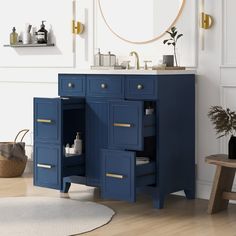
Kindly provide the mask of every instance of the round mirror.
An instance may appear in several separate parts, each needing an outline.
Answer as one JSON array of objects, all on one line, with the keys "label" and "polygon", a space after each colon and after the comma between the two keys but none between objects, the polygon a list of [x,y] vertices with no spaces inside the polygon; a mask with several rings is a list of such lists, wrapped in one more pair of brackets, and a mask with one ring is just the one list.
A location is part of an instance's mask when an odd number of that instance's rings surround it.
[{"label": "round mirror", "polygon": [[118,37],[123,40],[127,42],[139,44],[148,43],[158,39],[162,37],[165,33],[168,30],[175,24],[182,12],[186,0],[98,0],[98,4],[100,9],[101,14],[106,24],[111,31]]}]

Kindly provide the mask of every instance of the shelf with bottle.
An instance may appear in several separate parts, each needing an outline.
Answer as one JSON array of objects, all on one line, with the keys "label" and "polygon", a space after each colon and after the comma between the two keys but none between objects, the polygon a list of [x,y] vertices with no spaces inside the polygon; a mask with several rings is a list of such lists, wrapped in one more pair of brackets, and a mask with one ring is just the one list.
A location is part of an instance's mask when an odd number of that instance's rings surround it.
[{"label": "shelf with bottle", "polygon": [[27,47],[25,48],[30,47],[52,47],[56,45],[54,43],[46,44],[40,44],[36,43],[38,44],[32,44],[34,43],[28,44],[18,43],[16,44],[10,45],[12,44],[6,44],[2,46],[7,47],[11,47],[16,48]]},{"label": "shelf with bottle", "polygon": [[43,23],[46,21],[42,21],[41,28],[37,31],[36,32],[36,27],[33,27],[33,31],[31,33],[32,25],[27,23],[25,26],[25,31],[23,32],[19,35],[18,34],[15,27],[14,26],[10,35],[10,43],[8,44],[2,45],[5,47],[9,47],[18,48],[22,47],[26,48],[33,47],[52,47],[56,45],[54,43],[50,43],[48,37],[48,32],[45,28],[45,24]]}]

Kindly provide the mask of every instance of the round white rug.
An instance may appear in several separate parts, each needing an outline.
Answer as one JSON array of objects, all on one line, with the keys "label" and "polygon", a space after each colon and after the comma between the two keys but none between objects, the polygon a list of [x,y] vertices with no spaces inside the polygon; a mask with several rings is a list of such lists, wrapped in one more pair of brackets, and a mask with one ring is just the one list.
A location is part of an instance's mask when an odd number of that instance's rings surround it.
[{"label": "round white rug", "polygon": [[0,236],[66,236],[80,234],[93,230],[106,224],[111,221],[113,215],[115,214],[113,210],[103,205],[92,202],[83,202],[69,199],[59,198],[35,197],[12,197],[8,198],[0,198]]}]

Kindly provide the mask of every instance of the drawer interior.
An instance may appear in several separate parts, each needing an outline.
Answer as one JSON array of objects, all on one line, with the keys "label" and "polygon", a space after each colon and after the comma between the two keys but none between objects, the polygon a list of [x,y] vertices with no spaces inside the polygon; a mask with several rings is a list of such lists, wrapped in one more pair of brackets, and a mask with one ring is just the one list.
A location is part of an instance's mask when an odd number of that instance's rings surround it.
[{"label": "drawer interior", "polygon": [[63,118],[62,127],[63,133],[62,138],[63,138],[62,142],[64,147],[68,144],[69,144],[71,148],[73,144],[76,137],[76,135],[79,131],[83,144],[82,143],[83,149],[82,153],[85,153],[85,141],[84,143],[85,137],[85,108],[84,104],[78,104],[76,105],[64,107],[63,114]]},{"label": "drawer interior", "polygon": [[[84,176],[85,174],[85,107],[84,103],[79,104],[77,103],[71,103],[63,107],[63,119],[64,119],[62,124],[63,136],[62,134],[63,141],[62,139],[63,147],[63,153],[62,157],[63,167],[62,173],[63,171],[63,177],[76,175],[80,176]],[[78,132],[80,133],[80,139],[82,139],[82,152],[81,154],[73,153],[66,153],[66,145],[69,145],[72,152],[72,146],[74,143],[74,141]]]}]

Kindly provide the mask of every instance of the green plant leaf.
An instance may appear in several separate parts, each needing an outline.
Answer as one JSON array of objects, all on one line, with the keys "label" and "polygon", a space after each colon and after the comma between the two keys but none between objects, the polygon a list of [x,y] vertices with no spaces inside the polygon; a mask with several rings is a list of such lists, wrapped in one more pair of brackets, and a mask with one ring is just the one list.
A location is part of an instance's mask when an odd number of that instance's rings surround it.
[{"label": "green plant leaf", "polygon": [[220,106],[212,106],[209,111],[208,114],[208,116],[212,122],[216,130],[216,134],[220,136],[216,137],[218,138],[229,135],[230,134],[234,134],[236,131],[236,112],[229,109],[225,109]]},{"label": "green plant leaf", "polygon": [[182,38],[183,34],[179,34],[176,39],[177,41],[181,36]]},{"label": "green plant leaf", "polygon": [[173,44],[169,42],[166,44],[170,45]]},{"label": "green plant leaf", "polygon": [[165,32],[168,33],[171,37],[171,39],[173,34],[171,32],[167,31]]},{"label": "green plant leaf", "polygon": [[176,31],[176,27],[174,25],[171,29],[172,32],[175,32]]},{"label": "green plant leaf", "polygon": [[163,44],[165,44],[170,40],[168,39],[167,39],[163,41]]},{"label": "green plant leaf", "polygon": [[177,36],[177,31],[172,34],[172,38],[175,38],[176,34]]}]

